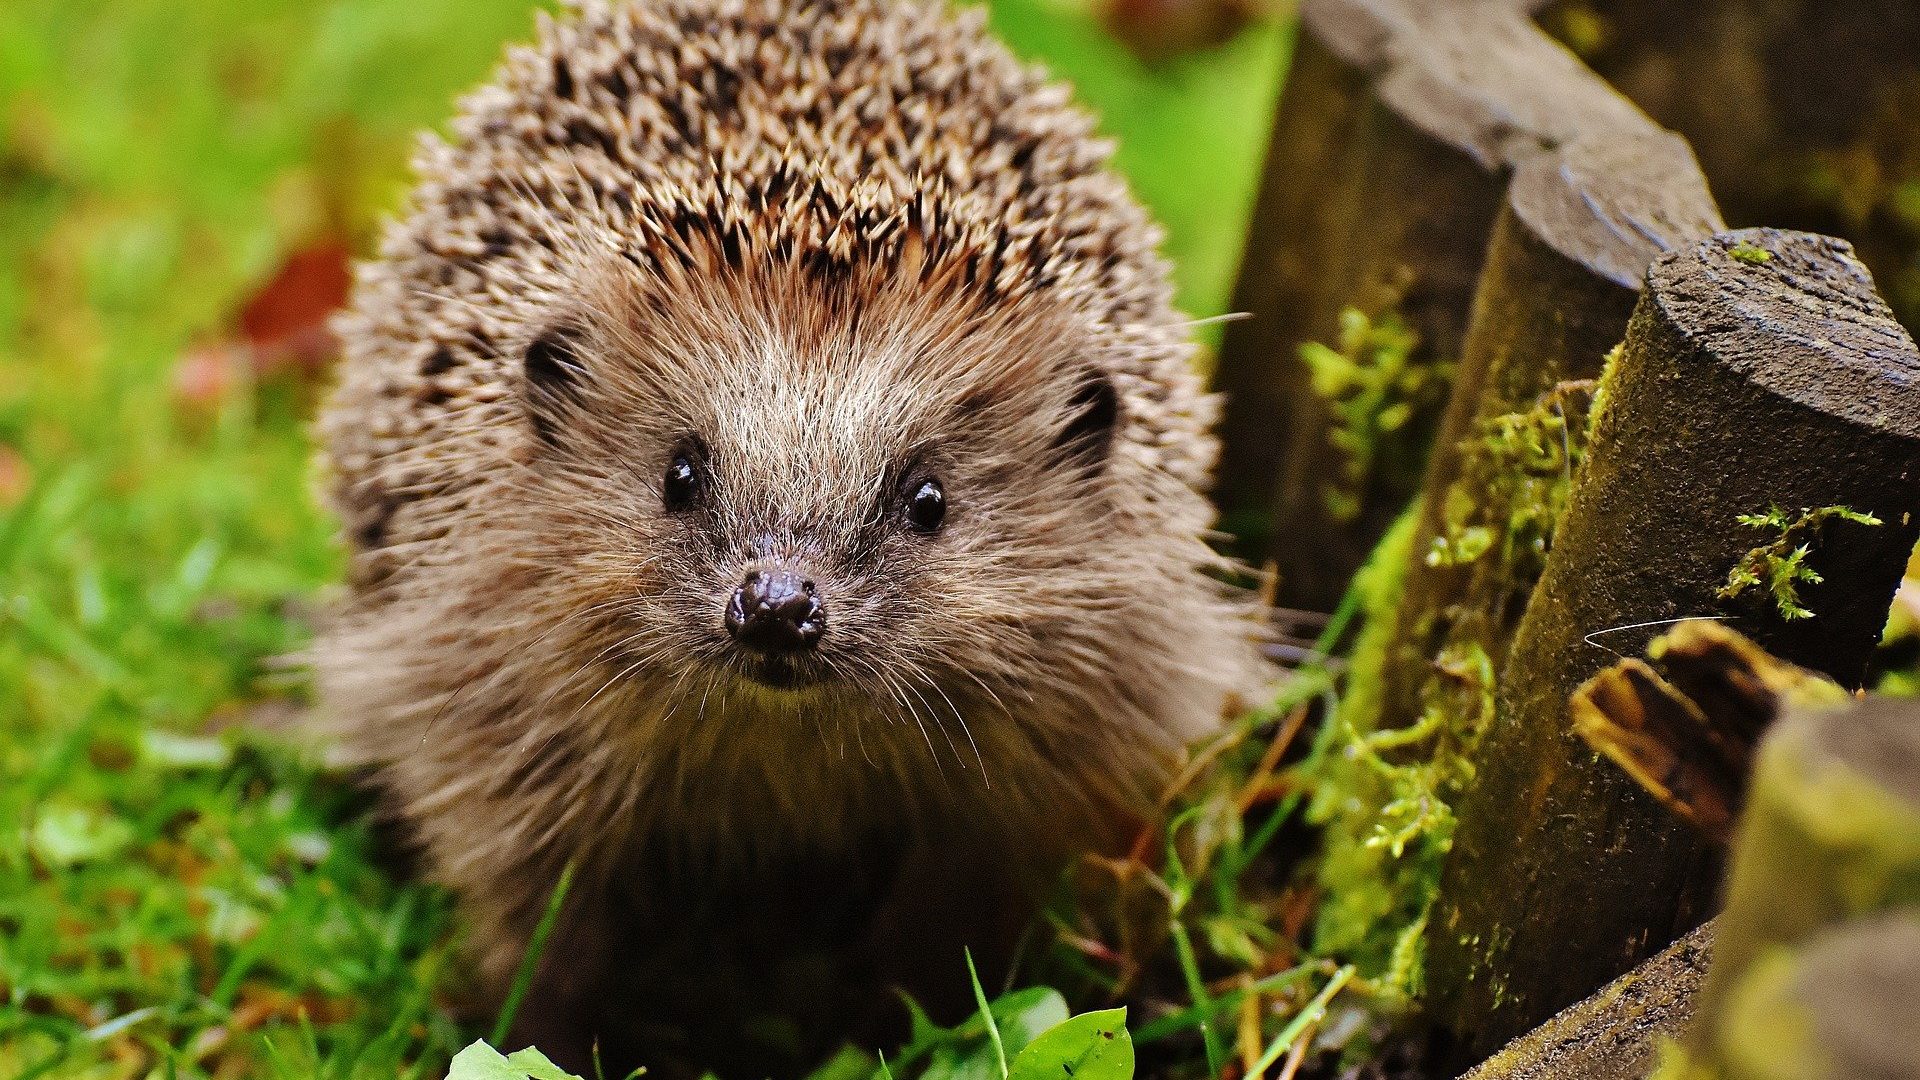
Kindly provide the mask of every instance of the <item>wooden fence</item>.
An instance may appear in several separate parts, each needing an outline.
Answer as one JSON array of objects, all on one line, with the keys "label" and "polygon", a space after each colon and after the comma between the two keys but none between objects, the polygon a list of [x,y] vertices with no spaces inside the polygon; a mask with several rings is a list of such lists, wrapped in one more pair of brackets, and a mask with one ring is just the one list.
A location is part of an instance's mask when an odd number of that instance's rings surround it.
[{"label": "wooden fence", "polygon": [[[1469,772],[1427,933],[1426,1010],[1459,1065],[1474,1062],[1663,949],[1713,913],[1722,876],[1719,855],[1570,734],[1565,703],[1573,688],[1656,632],[1645,625],[1692,617],[1724,618],[1773,652],[1851,686],[1859,683],[1920,526],[1920,354],[1847,241],[1779,228],[1728,229],[1711,189],[1740,223],[1851,228],[1887,280],[1914,278],[1912,315],[1920,311],[1920,207],[1907,233],[1896,191],[1920,202],[1920,126],[1898,104],[1920,94],[1920,4],[1734,0],[1675,5],[1646,0],[1306,0],[1234,304],[1254,316],[1228,329],[1216,380],[1228,397],[1217,499],[1246,556],[1275,565],[1284,604],[1329,610],[1403,509],[1415,514],[1390,634],[1378,635],[1381,692],[1353,722],[1364,732],[1446,720],[1460,680],[1446,662],[1466,648],[1494,674],[1491,717],[1463,739]],[[1856,51],[1777,71],[1815,41]],[[1821,189],[1837,161],[1873,175]],[[1547,34],[1544,25],[1587,52],[1621,89]]]}]

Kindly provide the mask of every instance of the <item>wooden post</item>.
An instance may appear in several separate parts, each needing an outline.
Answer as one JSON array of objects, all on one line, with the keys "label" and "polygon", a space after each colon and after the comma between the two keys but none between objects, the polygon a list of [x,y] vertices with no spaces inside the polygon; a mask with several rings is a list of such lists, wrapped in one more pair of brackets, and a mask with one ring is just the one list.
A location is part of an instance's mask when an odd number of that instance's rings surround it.
[{"label": "wooden post", "polygon": [[1444,403],[1444,385],[1429,378],[1353,483],[1347,480],[1351,454],[1331,444],[1334,418],[1299,358],[1304,342],[1336,343],[1343,309],[1398,319],[1418,337],[1410,362],[1417,377],[1458,359],[1471,297],[1508,171],[1517,163],[1587,135],[1653,130],[1647,119],[1529,21],[1527,0],[1435,4],[1429,0],[1305,0],[1293,63],[1278,114],[1233,306],[1253,317],[1228,327],[1215,379],[1227,398],[1217,493],[1225,526],[1243,539],[1242,555],[1277,563],[1283,603],[1330,611],[1356,568],[1420,485],[1423,455]]},{"label": "wooden post", "polygon": [[[1469,778],[1462,763],[1489,722],[1492,684],[1540,569],[1586,435],[1590,382],[1621,337],[1648,265],[1657,254],[1714,232],[1718,219],[1689,151],[1677,135],[1651,130],[1587,138],[1522,163],[1509,187],[1483,269],[1452,400],[1431,457],[1412,537],[1401,555],[1380,551],[1398,591],[1368,613],[1369,628],[1354,644],[1351,686],[1335,721],[1364,739],[1385,738],[1381,754],[1408,769],[1388,777],[1372,762],[1356,759],[1337,784],[1349,797],[1316,805],[1314,814],[1327,813],[1319,871],[1328,894],[1316,932],[1321,946],[1350,952],[1364,964],[1385,949],[1428,904],[1450,830],[1448,814]],[[1401,781],[1418,769],[1431,790],[1411,798]]]},{"label": "wooden post", "polygon": [[1901,911],[1847,923],[1820,934],[1797,950],[1777,953],[1745,979],[1715,1020],[1711,1044],[1685,1064],[1660,1073],[1660,1080],[1857,1080],[1861,1078],[1910,1078],[1920,1076],[1920,915]]},{"label": "wooden post", "polygon": [[[1434,663],[1450,646],[1470,643],[1483,649],[1497,671],[1540,571],[1575,453],[1584,442],[1590,388],[1566,388],[1568,382],[1597,379],[1606,355],[1620,340],[1653,258],[1724,228],[1688,147],[1670,132],[1650,131],[1582,140],[1523,164],[1515,175],[1493,234],[1473,310],[1456,387],[1428,467],[1413,553],[1380,688],[1381,717],[1352,719],[1363,730],[1411,725],[1449,684]],[[1531,419],[1560,426],[1560,432],[1520,432],[1518,440],[1543,443],[1515,460],[1515,441],[1495,436]]]},{"label": "wooden post", "polygon": [[1769,949],[1796,944],[1824,926],[1887,908],[1920,905],[1920,701],[1871,697],[1844,708],[1795,711],[1781,720],[1761,746],[1748,805],[1734,845],[1725,912],[1720,921],[1722,941],[1703,999],[1703,1009],[1712,1013]]},{"label": "wooden post", "polygon": [[[1761,746],[1750,801],[1736,838],[1726,909],[1718,921],[1719,944],[1697,1006],[1698,1020],[1687,1041],[1689,1056],[1706,1071],[1679,1073],[1742,1080],[1920,1075],[1920,923],[1911,912],[1920,905],[1920,703],[1898,698],[1868,698],[1845,708],[1795,711],[1779,722]],[[1862,922],[1861,917],[1894,910],[1906,912],[1897,919]]]},{"label": "wooden post", "polygon": [[[1661,620],[1723,615],[1770,652],[1851,685],[1860,679],[1920,526],[1920,353],[1890,314],[1844,242],[1771,229],[1717,235],[1655,262],[1614,370],[1603,383],[1596,425],[1552,551],[1501,676],[1495,722],[1477,749],[1475,785],[1463,800],[1427,938],[1428,1004],[1465,1064],[1619,975],[1706,917],[1714,897],[1717,860],[1693,833],[1570,732],[1566,706],[1573,689],[1618,655],[1639,650]],[[1733,590],[1742,568],[1756,568],[1774,585]],[[1838,516],[1840,509],[1881,522],[1870,526]]]},{"label": "wooden post", "polygon": [[1572,1005],[1467,1073],[1461,1080],[1646,1080],[1658,1058],[1662,1042],[1683,1036],[1694,1014],[1695,999],[1707,973],[1714,927],[1708,922],[1583,1001]]},{"label": "wooden post", "polygon": [[1542,15],[1543,24],[1577,47],[1592,66],[1656,119],[1690,139],[1731,221],[1800,228],[1849,238],[1908,328],[1920,327],[1920,214],[1905,204],[1920,180],[1920,5],[1906,0],[1712,0],[1557,0]]}]

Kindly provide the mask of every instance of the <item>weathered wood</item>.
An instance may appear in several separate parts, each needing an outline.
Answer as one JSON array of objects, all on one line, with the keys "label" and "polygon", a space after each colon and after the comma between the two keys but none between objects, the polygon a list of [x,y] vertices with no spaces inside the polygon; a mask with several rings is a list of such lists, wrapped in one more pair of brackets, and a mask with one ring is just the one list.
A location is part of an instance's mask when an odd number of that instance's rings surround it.
[{"label": "weathered wood", "polygon": [[[1749,230],[1715,237],[1657,260],[1616,364],[1602,385],[1597,421],[1556,541],[1501,675],[1496,718],[1476,754],[1477,781],[1463,802],[1428,934],[1429,1009],[1469,1062],[1603,984],[1704,919],[1713,903],[1717,861],[1705,844],[1616,768],[1579,743],[1567,721],[1567,698],[1581,682],[1652,634],[1645,624],[1696,616],[1724,615],[1770,652],[1851,685],[1860,678],[1920,525],[1920,357],[1842,241],[1770,230]],[[1779,548],[1764,568],[1803,565],[1824,576],[1781,598],[1763,587],[1726,595],[1731,572]],[[1878,526],[1837,520],[1753,530],[1738,520],[1776,506],[1818,521],[1834,506],[1878,516]],[[1787,619],[1789,597],[1815,617]]]},{"label": "weathered wood", "polygon": [[1690,138],[1730,221],[1810,230],[1849,238],[1908,327],[1920,327],[1920,211],[1910,205],[1912,185],[1920,180],[1920,4],[1906,0],[1695,0],[1559,0],[1541,16],[1545,25],[1579,48],[1593,67],[1659,121]]},{"label": "weathered wood", "polygon": [[1920,1077],[1920,915],[1904,911],[1858,920],[1824,932],[1798,950],[1776,954],[1745,978],[1713,1024],[1708,1046],[1689,1055],[1689,1063],[1661,1073],[1661,1080],[1909,1080]]},{"label": "weathered wood", "polygon": [[[1351,692],[1343,695],[1337,720],[1401,768],[1391,775],[1369,763],[1358,766],[1337,784],[1349,797],[1314,806],[1326,814],[1320,870],[1330,900],[1322,906],[1316,941],[1367,962],[1417,917],[1430,896],[1449,832],[1446,814],[1471,778],[1463,761],[1490,720],[1492,683],[1534,582],[1587,431],[1586,408],[1605,354],[1620,340],[1647,266],[1659,252],[1710,233],[1718,220],[1690,154],[1678,136],[1653,131],[1587,138],[1521,164],[1509,186],[1480,280],[1453,397],[1432,454],[1413,536],[1395,562],[1376,581],[1391,581],[1393,594],[1370,602],[1367,631],[1354,644]],[[1424,790],[1414,797],[1406,787],[1415,774]]]},{"label": "weathered wood", "polygon": [[[1920,701],[1879,696],[1841,708],[1795,710],[1780,721],[1761,746],[1750,801],[1736,840],[1726,910],[1718,919],[1720,944],[1698,1002],[1698,1022],[1687,1038],[1689,1054],[1708,1076],[1737,1080],[1920,1075],[1920,928],[1911,912],[1920,905]],[[1862,923],[1859,918],[1891,910],[1903,911],[1900,922]]]},{"label": "weathered wood", "polygon": [[[1920,925],[1910,912],[1879,919],[1859,917],[1920,904],[1920,702],[1878,697],[1850,705],[1842,698],[1818,692],[1821,704],[1796,706],[1762,746],[1753,809],[1743,817],[1727,912],[1586,1000],[1571,1006],[1467,1074],[1463,1080],[1638,1080],[1649,1075],[1660,1039],[1687,1036],[1689,1059],[1662,1075],[1663,1080],[1819,1080],[1874,1076],[1920,1076]],[[1662,662],[1718,718],[1765,714],[1808,689],[1805,675],[1743,654],[1752,647],[1710,624],[1696,623],[1669,638]],[[1733,943],[1711,946],[1712,933]]]},{"label": "weathered wood", "polygon": [[1746,796],[1754,751],[1761,737],[1786,708],[1814,704],[1844,704],[1847,692],[1829,679],[1777,659],[1717,620],[1684,622],[1648,645],[1648,662],[1631,657],[1605,669],[1577,689],[1569,702],[1572,727],[1581,740],[1613,761],[1670,810],[1717,843],[1727,843]]},{"label": "weathered wood", "polygon": [[1366,554],[1420,485],[1423,451],[1438,421],[1443,395],[1417,401],[1351,490],[1329,488],[1344,483],[1348,454],[1329,443],[1333,417],[1299,358],[1304,342],[1336,342],[1343,309],[1401,319],[1419,338],[1412,360],[1420,372],[1451,364],[1460,354],[1470,301],[1508,170],[1523,161],[1583,137],[1653,131],[1653,124],[1529,21],[1521,0],[1306,0],[1296,50],[1277,118],[1233,306],[1253,317],[1228,327],[1215,379],[1227,398],[1217,495],[1225,526],[1243,539],[1241,555],[1278,564],[1282,601],[1328,611]]},{"label": "weathered wood", "polygon": [[1436,672],[1434,661],[1454,645],[1477,645],[1497,671],[1541,568],[1574,454],[1585,440],[1587,391],[1563,392],[1563,383],[1597,378],[1609,349],[1620,342],[1649,264],[1660,253],[1692,243],[1724,227],[1685,141],[1668,132],[1588,138],[1529,161],[1517,170],[1489,245],[1454,392],[1423,485],[1420,525],[1381,687],[1382,713],[1374,727],[1403,727],[1441,703],[1450,682]]},{"label": "weathered wood", "polygon": [[1663,1041],[1680,1038],[1694,1013],[1694,1000],[1705,977],[1712,948],[1713,925],[1708,922],[1588,998],[1565,1009],[1464,1075],[1460,1080],[1645,1080],[1656,1062]]},{"label": "weathered wood", "polygon": [[1798,943],[1823,926],[1886,908],[1920,906],[1920,701],[1872,696],[1843,709],[1799,710],[1782,719],[1761,746],[1749,804],[1734,847],[1725,911],[1719,921],[1723,944],[1703,996],[1703,1009],[1710,1013],[1770,949]]}]

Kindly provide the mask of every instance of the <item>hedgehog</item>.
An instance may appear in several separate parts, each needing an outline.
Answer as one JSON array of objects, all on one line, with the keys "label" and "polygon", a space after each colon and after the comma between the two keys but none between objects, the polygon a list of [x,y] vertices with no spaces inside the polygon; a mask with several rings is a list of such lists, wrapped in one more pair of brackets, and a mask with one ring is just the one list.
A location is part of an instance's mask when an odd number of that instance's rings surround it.
[{"label": "hedgehog", "polygon": [[[844,1000],[766,965],[783,936],[827,943],[868,975],[942,933],[992,935],[1080,853],[1112,847],[1153,817],[1161,789],[1189,746],[1264,682],[1255,605],[1209,544],[1214,403],[1193,367],[1192,324],[1175,312],[1158,230],[1109,165],[1110,148],[1063,88],[990,37],[981,14],[922,0],[583,0],[540,26],[459,109],[448,138],[423,138],[409,210],[387,229],[338,323],[343,371],[319,422],[330,494],[350,547],[349,588],[313,651],[321,702],[342,756],[369,771],[383,803],[463,910],[482,985],[497,996],[510,983],[562,875],[571,882],[529,997],[548,1018],[522,1024],[559,1058],[714,1004],[689,986],[733,951],[763,971],[743,984],[811,1004]],[[946,941],[936,967],[951,981],[961,949]]]}]

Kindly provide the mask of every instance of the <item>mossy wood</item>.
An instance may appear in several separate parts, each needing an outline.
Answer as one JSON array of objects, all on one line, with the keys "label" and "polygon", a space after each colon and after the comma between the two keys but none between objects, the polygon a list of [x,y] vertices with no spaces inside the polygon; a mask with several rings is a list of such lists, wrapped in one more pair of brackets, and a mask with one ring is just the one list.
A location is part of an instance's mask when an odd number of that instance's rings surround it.
[{"label": "mossy wood", "polygon": [[1363,728],[1408,726],[1431,708],[1445,708],[1446,680],[1434,666],[1450,646],[1472,643],[1483,649],[1497,671],[1537,576],[1585,429],[1589,388],[1566,385],[1599,377],[1605,356],[1620,341],[1650,262],[1662,252],[1690,244],[1724,227],[1685,141],[1665,131],[1586,138],[1518,168],[1493,233],[1467,333],[1455,389],[1429,463],[1411,564],[1380,691],[1381,717],[1355,719]]},{"label": "mossy wood", "polygon": [[1443,5],[1417,0],[1306,0],[1233,305],[1252,317],[1228,327],[1216,379],[1227,400],[1217,494],[1226,526],[1243,538],[1243,553],[1257,562],[1271,556],[1279,568],[1282,601],[1329,611],[1370,549],[1420,486],[1423,454],[1444,407],[1441,393],[1404,403],[1356,481],[1349,452],[1330,441],[1334,419],[1299,356],[1303,343],[1335,343],[1345,309],[1402,322],[1418,337],[1412,364],[1429,371],[1459,358],[1472,296],[1508,172],[1520,163],[1581,138],[1655,131],[1653,123],[1529,21],[1525,0]]},{"label": "mossy wood", "polygon": [[1692,1018],[1696,996],[1706,976],[1712,950],[1713,924],[1708,922],[1589,997],[1565,1009],[1467,1073],[1461,1080],[1644,1080],[1654,1068],[1663,1041],[1680,1038]]},{"label": "mossy wood", "polygon": [[1824,926],[1892,907],[1920,907],[1920,701],[1871,696],[1845,708],[1797,710],[1781,720],[1761,746],[1747,810],[1739,826],[1720,929],[1722,943],[1701,1002],[1703,1015],[1714,1015],[1770,951],[1797,944]]},{"label": "mossy wood", "polygon": [[1920,701],[1873,696],[1845,707],[1794,710],[1777,724],[1760,748],[1749,803],[1736,837],[1725,912],[1717,919],[1720,938],[1687,1042],[1689,1065],[1664,1076],[1723,1080],[1839,1080],[1843,1077],[1920,1075],[1920,857]]},{"label": "mossy wood", "polygon": [[[1427,936],[1430,1013],[1451,1035],[1461,1062],[1483,1055],[1631,967],[1706,917],[1713,903],[1717,861],[1706,844],[1617,768],[1577,741],[1568,724],[1568,695],[1618,655],[1638,650],[1664,620],[1724,616],[1771,653],[1853,685],[1860,679],[1920,526],[1920,357],[1843,241],[1768,229],[1722,234],[1659,259],[1631,320],[1621,357],[1603,386],[1590,448],[1500,681],[1496,719],[1476,754],[1477,781],[1464,800]],[[1727,595],[1731,571],[1793,531],[1750,528],[1776,508],[1838,508],[1881,524],[1831,519],[1793,539],[1807,550],[1783,558],[1814,574],[1789,584],[1809,618],[1789,618],[1787,604],[1764,587]]]},{"label": "mossy wood", "polygon": [[1920,5],[1908,0],[1706,0],[1559,0],[1543,12],[1542,23],[1579,49],[1592,66],[1652,116],[1690,139],[1730,220],[1738,224],[1789,226],[1852,239],[1897,313],[1910,329],[1920,327],[1920,122]]},{"label": "mossy wood", "polygon": [[1907,1080],[1920,1076],[1920,914],[1904,911],[1848,922],[1819,934],[1800,949],[1772,952],[1749,973],[1714,1021],[1710,1045],[1657,1074],[1657,1080]]}]

